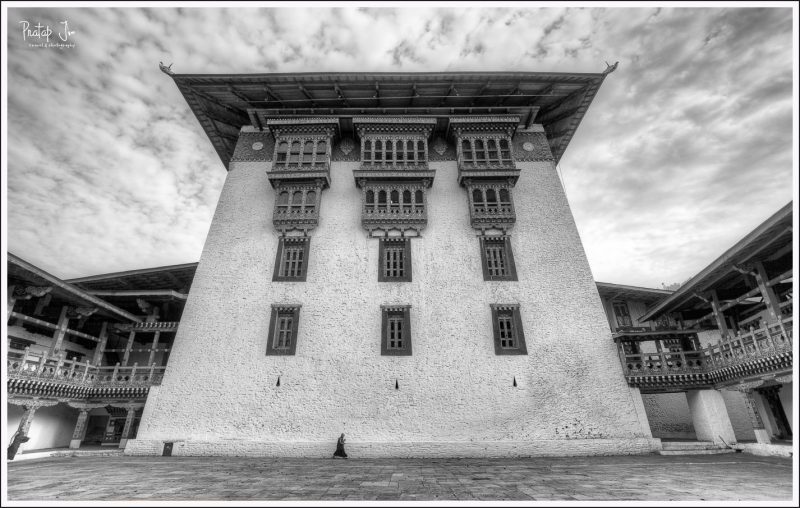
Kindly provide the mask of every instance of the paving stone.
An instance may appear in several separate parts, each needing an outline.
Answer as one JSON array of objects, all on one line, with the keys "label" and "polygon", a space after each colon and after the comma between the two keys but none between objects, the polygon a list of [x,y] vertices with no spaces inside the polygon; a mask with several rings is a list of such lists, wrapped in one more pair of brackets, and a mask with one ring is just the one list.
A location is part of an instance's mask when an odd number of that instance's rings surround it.
[{"label": "paving stone", "polygon": [[34,459],[8,463],[8,499],[14,501],[115,501],[287,500],[357,500],[366,501],[496,500],[539,501],[556,500],[599,501],[622,500],[677,501],[767,501],[792,501],[792,459],[738,455],[668,456],[657,455],[613,457],[484,459],[352,459],[333,462],[323,459],[268,459],[221,457],[175,457],[83,456]]}]

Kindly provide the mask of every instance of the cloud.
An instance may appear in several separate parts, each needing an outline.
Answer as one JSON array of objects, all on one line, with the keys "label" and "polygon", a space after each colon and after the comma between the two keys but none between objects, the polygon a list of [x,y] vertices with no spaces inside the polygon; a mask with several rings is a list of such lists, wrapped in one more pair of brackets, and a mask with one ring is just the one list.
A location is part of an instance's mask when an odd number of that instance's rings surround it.
[{"label": "cloud", "polygon": [[[618,59],[620,67],[606,79],[559,165],[571,205],[596,279],[612,282],[650,286],[687,279],[792,198],[792,9],[543,8],[422,8],[417,6],[398,8],[56,8],[8,9],[8,249],[59,276],[68,277],[198,260],[225,175],[221,162],[173,82],[157,69],[160,60],[179,73],[239,73],[330,71],[505,71],[597,72]],[[27,47],[17,21],[39,21],[55,27],[66,18],[74,31],[75,48],[58,50]]]}]

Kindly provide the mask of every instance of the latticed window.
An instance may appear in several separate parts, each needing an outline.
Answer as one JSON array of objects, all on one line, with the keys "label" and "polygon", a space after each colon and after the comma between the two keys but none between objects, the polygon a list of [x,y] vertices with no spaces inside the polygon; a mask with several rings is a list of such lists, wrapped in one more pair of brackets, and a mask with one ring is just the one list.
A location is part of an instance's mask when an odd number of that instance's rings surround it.
[{"label": "latticed window", "polygon": [[496,238],[490,237],[481,237],[480,241],[482,262],[483,266],[484,280],[498,280],[517,281],[517,276],[509,238],[505,236]]},{"label": "latticed window", "polygon": [[296,350],[299,315],[300,305],[273,305],[270,321],[270,328],[266,353],[268,355],[294,355]]},{"label": "latticed window", "polygon": [[362,146],[362,162],[366,164],[394,164],[398,165],[411,164],[421,164],[427,162],[426,153],[427,147],[425,138],[417,138],[377,139],[369,137],[364,139]]},{"label": "latticed window", "polygon": [[389,328],[387,332],[388,334],[387,341],[388,339],[387,348],[391,350],[403,349],[403,324],[404,318],[401,313],[391,313],[388,318],[388,324]]},{"label": "latticed window", "polygon": [[278,170],[301,168],[312,169],[319,166],[324,166],[328,160],[328,144],[325,139],[317,138],[304,138],[302,139],[280,139],[276,145],[273,169]]},{"label": "latticed window", "polygon": [[277,328],[275,334],[273,345],[273,349],[285,350],[289,349],[292,343],[293,321],[293,313],[289,312],[279,312],[277,322]]},{"label": "latticed window", "polygon": [[505,349],[517,347],[514,336],[513,323],[513,316],[511,312],[505,311],[498,313],[498,322],[500,346]]},{"label": "latticed window", "polygon": [[381,355],[400,356],[412,355],[412,351],[410,321],[410,306],[382,306],[382,328]]},{"label": "latticed window", "polygon": [[422,190],[403,189],[386,189],[374,186],[365,190],[364,199],[364,212],[368,214],[384,213],[418,213],[420,214],[424,212],[424,194]]},{"label": "latticed window", "polygon": [[405,238],[393,239],[395,238],[387,239],[385,238],[380,240],[379,256],[381,261],[381,265],[379,271],[379,281],[384,282],[404,282],[412,280],[411,271],[411,262],[410,239]]},{"label": "latticed window", "polygon": [[527,350],[519,310],[519,305],[515,304],[491,304],[494,335],[495,354],[504,355],[527,354]]},{"label": "latticed window", "polygon": [[495,164],[508,163],[512,162],[510,146],[510,141],[506,136],[498,137],[485,137],[472,137],[461,140],[460,144],[461,148],[461,163],[468,166],[477,166],[487,164]]},{"label": "latticed window", "polygon": [[279,241],[278,252],[276,260],[275,270],[273,276],[273,281],[305,281],[306,279],[310,238],[306,237],[295,238],[283,237]]}]

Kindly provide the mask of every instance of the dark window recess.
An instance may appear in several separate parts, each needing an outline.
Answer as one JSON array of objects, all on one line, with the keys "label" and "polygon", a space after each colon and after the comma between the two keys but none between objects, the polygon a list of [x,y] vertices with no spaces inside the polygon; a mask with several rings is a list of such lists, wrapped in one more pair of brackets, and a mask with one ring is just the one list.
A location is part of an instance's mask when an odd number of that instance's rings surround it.
[{"label": "dark window recess", "polygon": [[296,350],[297,336],[300,306],[286,305],[273,305],[269,328],[269,334],[266,355],[294,355]]},{"label": "dark window recess", "polygon": [[31,341],[26,339],[17,338],[9,338],[9,344],[8,342],[9,349],[23,350],[27,347],[35,344],[35,341]]},{"label": "dark window recess", "polygon": [[627,302],[613,302],[613,310],[616,317],[617,325],[621,327],[632,327],[632,322],[628,307]]},{"label": "dark window recess", "polygon": [[484,280],[491,281],[518,281],[509,237],[504,236],[495,238],[485,236],[480,238],[480,243]]},{"label": "dark window recess", "polygon": [[392,356],[408,356],[412,355],[412,347],[410,321],[410,306],[382,306],[382,326],[381,349],[381,355]]},{"label": "dark window recess", "polygon": [[527,355],[527,351],[519,310],[519,305],[515,304],[509,305],[492,304],[491,306],[493,326],[495,351],[496,355]]},{"label": "dark window recess", "polygon": [[412,281],[412,271],[411,258],[410,239],[404,238],[399,239],[381,239],[379,251],[380,264],[379,271],[379,282],[408,282]]},{"label": "dark window recess", "polygon": [[310,238],[306,237],[293,238],[291,237],[281,237],[279,242],[278,249],[273,277],[273,281],[305,281],[307,272]]}]

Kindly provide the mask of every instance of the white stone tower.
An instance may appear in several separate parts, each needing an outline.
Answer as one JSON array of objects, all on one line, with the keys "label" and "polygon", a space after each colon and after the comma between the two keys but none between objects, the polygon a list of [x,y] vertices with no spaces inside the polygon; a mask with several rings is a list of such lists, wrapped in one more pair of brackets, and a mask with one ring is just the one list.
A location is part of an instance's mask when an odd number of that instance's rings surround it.
[{"label": "white stone tower", "polygon": [[161,454],[165,443],[172,443],[172,455],[331,456],[340,433],[345,433],[350,457],[514,456],[648,453],[659,445],[649,432],[640,397],[633,397],[624,379],[593,278],[555,166],[606,74],[546,73],[359,73],[345,74],[171,75],[229,169],[161,386],[152,388],[136,439],[127,443],[127,454]]}]

